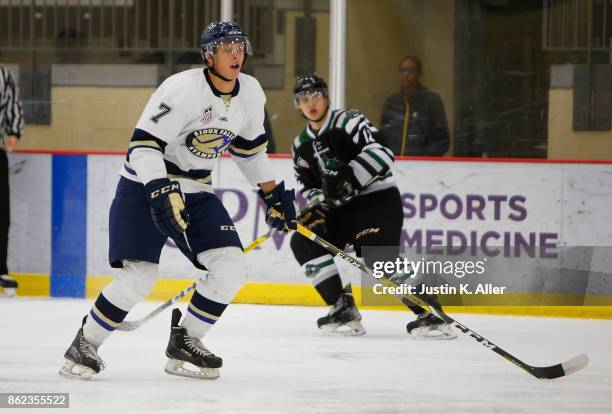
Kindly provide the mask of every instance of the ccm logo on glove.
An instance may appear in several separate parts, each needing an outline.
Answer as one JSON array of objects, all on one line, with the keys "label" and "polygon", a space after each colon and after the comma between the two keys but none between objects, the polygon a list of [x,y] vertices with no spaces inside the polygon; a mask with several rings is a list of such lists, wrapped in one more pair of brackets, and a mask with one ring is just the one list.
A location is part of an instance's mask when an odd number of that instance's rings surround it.
[{"label": "ccm logo on glove", "polygon": [[155,198],[163,194],[169,193],[170,192],[174,190],[180,192],[180,186],[178,182],[173,182],[171,184],[159,189],[155,190],[150,193],[150,198]]},{"label": "ccm logo on glove", "polygon": [[167,178],[153,180],[145,185],[151,207],[151,213],[154,224],[161,233],[176,240],[182,240],[185,231],[189,223],[189,216],[185,206],[179,182],[171,181]]}]

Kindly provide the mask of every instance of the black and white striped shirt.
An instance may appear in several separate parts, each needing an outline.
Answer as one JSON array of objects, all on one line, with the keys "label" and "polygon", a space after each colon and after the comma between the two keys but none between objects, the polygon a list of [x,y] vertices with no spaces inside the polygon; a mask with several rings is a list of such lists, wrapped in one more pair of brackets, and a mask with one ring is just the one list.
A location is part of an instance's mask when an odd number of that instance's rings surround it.
[{"label": "black and white striped shirt", "polygon": [[16,86],[13,78],[11,74],[6,68],[0,67],[0,144],[6,135],[14,135],[20,138],[24,122],[23,119],[23,113]]},{"label": "black and white striped shirt", "polygon": [[394,159],[393,152],[375,141],[378,131],[361,112],[353,109],[335,109],[330,110],[324,123],[319,131],[313,131],[309,124],[295,139],[292,148],[292,154],[296,178],[301,187],[300,191],[308,198],[318,192],[322,187],[321,173],[313,147],[314,141],[321,141],[330,149],[330,158],[335,158],[347,164],[351,167],[355,177],[361,188],[356,191],[357,195],[362,195],[386,189],[395,186],[392,170]]}]

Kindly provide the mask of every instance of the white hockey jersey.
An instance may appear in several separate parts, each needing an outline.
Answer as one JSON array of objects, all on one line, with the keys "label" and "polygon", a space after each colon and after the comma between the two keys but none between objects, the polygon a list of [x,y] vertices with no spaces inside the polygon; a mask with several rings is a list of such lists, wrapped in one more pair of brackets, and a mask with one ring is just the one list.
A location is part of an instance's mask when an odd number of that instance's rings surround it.
[{"label": "white hockey jersey", "polygon": [[120,173],[123,177],[136,181],[140,181],[130,162],[130,155],[135,151],[144,149],[158,151],[162,154],[168,178],[180,181],[185,192],[200,191],[212,182],[212,172],[217,160],[227,149],[251,185],[274,180],[271,166],[266,153],[267,139],[264,129],[264,107],[266,99],[259,82],[249,75],[239,74],[234,90],[229,94],[223,94],[214,87],[207,69],[192,69],[174,75],[165,80],[152,95],[135,128],[124,165]]}]

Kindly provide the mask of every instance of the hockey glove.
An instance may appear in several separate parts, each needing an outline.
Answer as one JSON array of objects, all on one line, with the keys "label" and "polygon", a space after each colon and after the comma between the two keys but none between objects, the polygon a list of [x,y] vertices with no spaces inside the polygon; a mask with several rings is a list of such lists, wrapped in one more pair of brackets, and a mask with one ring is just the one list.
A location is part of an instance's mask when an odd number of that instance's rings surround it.
[{"label": "hockey glove", "polygon": [[301,225],[318,234],[327,234],[326,219],[326,213],[323,209],[319,207],[311,210],[300,217],[298,221]]},{"label": "hockey glove", "polygon": [[324,200],[324,196],[320,189],[311,189],[307,196],[308,200],[308,204],[301,209],[298,214],[297,221],[305,227],[318,234],[323,234],[327,233],[325,221],[330,208]]},{"label": "hockey glove", "polygon": [[266,216],[266,223],[279,231],[287,232],[289,229],[294,230],[297,228],[296,217],[296,212],[294,203],[295,197],[294,190],[285,190],[284,182],[281,182],[272,190],[268,194],[259,189],[258,193],[265,203],[267,207]]},{"label": "hockey glove", "polygon": [[354,175],[352,168],[347,164],[341,161],[334,159],[330,159],[325,162],[325,167],[321,172],[322,189],[327,202],[335,206],[339,206],[345,203],[354,196],[358,187],[358,183]]},{"label": "hockey glove", "polygon": [[182,240],[185,231],[189,223],[189,216],[185,208],[183,197],[179,183],[175,181],[170,181],[167,177],[150,181],[145,186],[148,199],[151,206],[151,212],[153,221],[155,225],[161,233],[176,240]]}]

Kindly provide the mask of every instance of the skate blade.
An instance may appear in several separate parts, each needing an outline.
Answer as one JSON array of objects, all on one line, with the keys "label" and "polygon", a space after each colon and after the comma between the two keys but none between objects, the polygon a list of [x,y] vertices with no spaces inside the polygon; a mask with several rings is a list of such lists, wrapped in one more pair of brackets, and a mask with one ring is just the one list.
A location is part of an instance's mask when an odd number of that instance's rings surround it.
[{"label": "skate blade", "polygon": [[188,362],[172,359],[168,359],[164,370],[167,374],[185,377],[201,379],[212,380],[218,379],[220,376],[219,368],[206,368],[198,367]]},{"label": "skate blade", "polygon": [[441,325],[433,327],[421,327],[413,329],[409,334],[413,338],[417,340],[451,340],[457,338],[457,333],[453,331],[451,327],[447,325]]},{"label": "skate blade", "polygon": [[70,360],[66,360],[64,366],[60,369],[59,374],[66,377],[71,378],[83,380],[89,380],[96,372],[92,369],[86,366],[79,364],[77,364]]},{"label": "skate blade", "polygon": [[363,335],[367,332],[360,321],[352,321],[345,324],[337,324],[339,323],[327,324],[320,328],[325,336],[359,336]]},{"label": "skate blade", "polygon": [[16,289],[14,288],[0,288],[0,297],[7,297],[11,298],[16,296]]}]

